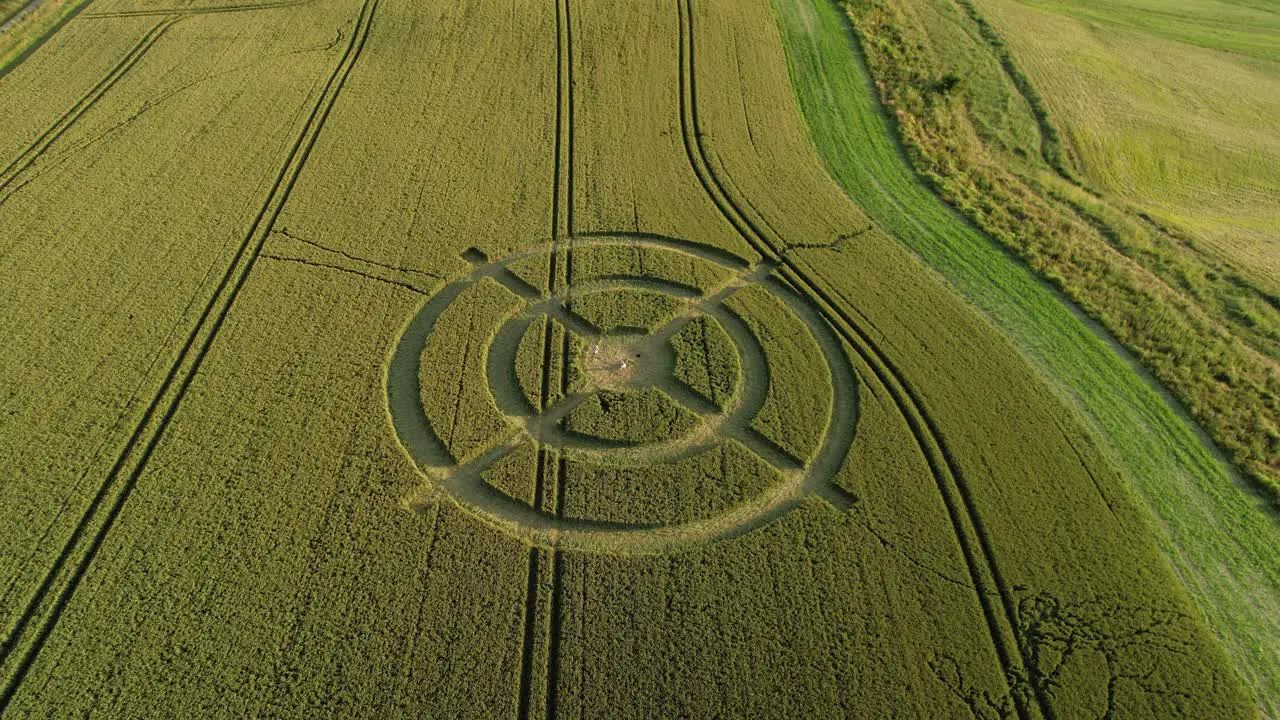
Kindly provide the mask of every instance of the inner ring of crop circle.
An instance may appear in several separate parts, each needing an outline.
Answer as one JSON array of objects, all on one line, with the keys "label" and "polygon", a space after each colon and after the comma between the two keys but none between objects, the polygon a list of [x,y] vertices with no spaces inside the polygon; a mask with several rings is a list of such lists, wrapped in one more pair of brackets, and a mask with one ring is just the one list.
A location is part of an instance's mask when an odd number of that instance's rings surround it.
[{"label": "inner ring of crop circle", "polygon": [[[695,425],[669,438],[613,448],[596,448],[590,440],[579,439],[571,432],[550,425],[536,439],[544,447],[573,452],[579,458],[620,466],[639,466],[677,461],[711,448],[723,439],[719,434],[724,428],[744,425],[760,411],[762,397],[753,402],[748,401],[744,389],[749,380],[744,372],[738,372],[730,404],[720,412],[708,415],[688,407],[699,419]],[[672,295],[691,302],[708,299],[702,295],[682,291],[678,284],[658,278],[614,278],[606,283],[591,283],[584,287],[572,287],[548,296],[505,320],[495,335],[495,338],[521,336],[533,324],[551,314],[539,308],[556,305],[584,295],[631,288]],[[540,410],[529,406],[525,399],[512,400],[518,393],[509,387],[495,392],[494,383],[510,384],[509,366],[513,358],[495,342],[490,344],[486,352],[486,364],[491,393],[499,410],[516,424],[530,424],[542,416]],[[665,320],[668,324],[686,312],[688,317],[705,317],[720,323],[733,343],[740,368],[748,366],[748,355],[764,358],[765,353],[756,334],[739,318],[717,302],[713,307],[679,311]],[[593,335],[592,339],[614,336],[633,336],[642,342],[654,338],[654,333],[604,332]],[[689,444],[689,437],[700,434],[706,436],[703,441]],[[714,424],[711,435],[706,435],[708,424]],[[651,383],[640,382],[634,387],[643,387]],[[675,403],[683,405],[678,398],[671,398]]]}]

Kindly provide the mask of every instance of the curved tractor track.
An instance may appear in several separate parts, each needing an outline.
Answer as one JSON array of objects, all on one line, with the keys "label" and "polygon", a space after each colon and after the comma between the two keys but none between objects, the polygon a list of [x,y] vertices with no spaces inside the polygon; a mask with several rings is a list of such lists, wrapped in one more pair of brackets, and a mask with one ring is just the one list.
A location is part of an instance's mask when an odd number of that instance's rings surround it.
[{"label": "curved tractor track", "polygon": [[[539,316],[548,315],[586,335],[593,331],[564,310],[572,292],[574,251],[609,243],[651,244],[708,258],[709,246],[671,238],[603,233],[576,237],[573,221],[573,154],[572,41],[567,0],[557,0],[557,101],[551,241],[533,250],[495,261],[475,256],[473,272],[436,292],[407,326],[393,354],[387,376],[388,412],[404,449],[428,480],[415,499],[426,504],[448,497],[469,514],[530,544],[518,713],[521,718],[535,714],[536,706],[554,716],[563,552],[662,553],[731,538],[769,524],[813,493],[842,509],[851,503],[829,480],[840,467],[855,431],[855,367],[849,351],[896,405],[928,466],[945,507],[992,645],[1020,718],[1054,720],[1054,712],[1046,696],[1021,692],[1028,664],[1015,636],[1016,611],[987,533],[959,468],[921,398],[890,357],[875,344],[858,319],[809,267],[787,254],[782,237],[745,199],[736,197],[723,169],[714,166],[699,119],[692,0],[676,0],[679,17],[679,118],[687,163],[717,211],[764,261],[755,265],[736,257],[737,283],[760,282],[801,318],[825,356],[833,384],[833,412],[820,456],[811,464],[781,468],[787,480],[759,497],[717,517],[672,525],[635,526],[564,517],[566,457],[578,454],[619,463],[670,460],[701,446],[681,440],[656,448],[574,447],[557,425],[588,394],[571,388],[568,370],[572,362],[568,332],[557,347],[548,322],[542,341],[541,407],[557,396],[564,399],[541,415],[521,415],[513,387],[502,387],[513,343]],[[457,464],[422,413],[418,376],[420,356],[438,317],[469,286],[489,278],[523,298],[523,309],[508,315],[490,335],[488,380],[497,403],[513,422],[513,430],[476,457]],[[485,485],[480,474],[523,442],[538,441],[533,503],[522,503]],[[645,340],[660,346],[680,321],[702,311],[720,319],[741,348],[752,342],[729,315],[714,310],[733,287],[706,295],[686,297],[686,309]],[[533,288],[513,277],[507,267],[512,261],[545,254],[548,278],[545,288]],[[538,637],[539,587],[551,586],[546,640]],[[710,434],[743,437],[727,418],[710,418]],[[749,350],[742,351],[747,385],[763,380]],[[546,687],[546,699],[535,703],[533,687],[540,682]],[[576,289],[606,292],[641,278],[630,278],[609,287]],[[545,648],[546,667],[536,667],[536,646]],[[769,456],[765,443],[748,443],[760,456]]]},{"label": "curved tractor track", "polygon": [[[0,715],[5,711],[80,584],[178,408],[245,283],[352,70],[361,55],[376,13],[379,0],[364,0],[347,46],[307,117],[254,220],[149,405],[49,571],[0,646],[0,669],[7,677],[0,698]],[[37,153],[42,152],[112,86],[179,17],[160,21],[108,76],[98,92],[87,95],[90,101],[72,108],[58,130],[46,133],[50,138]]]},{"label": "curved tractor track", "polygon": [[787,254],[775,232],[761,230],[768,225],[762,218],[753,218],[733,196],[723,178],[723,172],[715,169],[706,148],[698,115],[694,39],[694,10],[692,0],[676,0],[680,17],[680,90],[681,124],[687,157],[704,190],[723,216],[752,247],[764,257],[779,262],[781,275],[799,291],[816,300],[824,317],[872,371],[878,383],[888,390],[929,464],[962,551],[994,647],[999,658],[1020,718],[1056,718],[1045,694],[1038,691],[1030,702],[1014,683],[1027,676],[1025,659],[1013,629],[1017,627],[1016,607],[998,568],[995,553],[962,476],[934,422],[916,392],[891,360],[879,350],[851,313],[843,308],[813,274]]}]

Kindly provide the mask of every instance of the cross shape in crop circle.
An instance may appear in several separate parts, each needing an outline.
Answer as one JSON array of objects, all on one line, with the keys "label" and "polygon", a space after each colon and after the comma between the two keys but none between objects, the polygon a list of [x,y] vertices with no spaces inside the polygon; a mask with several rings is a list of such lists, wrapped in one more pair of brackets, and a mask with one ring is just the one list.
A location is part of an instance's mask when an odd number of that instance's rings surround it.
[{"label": "cross shape in crop circle", "polygon": [[[848,453],[856,425],[856,385],[846,350],[813,305],[776,275],[770,263],[753,264],[719,250],[673,238],[610,235],[576,238],[491,261],[473,252],[471,272],[438,290],[408,323],[397,344],[387,374],[388,408],[398,439],[425,479],[415,505],[448,499],[494,527],[537,545],[621,554],[653,553],[730,538],[767,524],[815,496],[843,509],[853,501],[834,481]],[[700,512],[669,520],[628,515],[624,509],[594,517],[564,510],[562,496],[550,507],[488,481],[491,470],[530,448],[551,453],[578,468],[607,468],[639,478],[665,467],[677,477],[711,454],[720,453],[721,486],[740,480],[725,469],[728,453],[766,470],[748,498],[728,491],[699,500]],[[451,403],[441,398],[429,375],[436,367],[461,372]],[[573,253],[573,283],[555,287],[555,252]],[[560,494],[576,492],[561,479]]]}]

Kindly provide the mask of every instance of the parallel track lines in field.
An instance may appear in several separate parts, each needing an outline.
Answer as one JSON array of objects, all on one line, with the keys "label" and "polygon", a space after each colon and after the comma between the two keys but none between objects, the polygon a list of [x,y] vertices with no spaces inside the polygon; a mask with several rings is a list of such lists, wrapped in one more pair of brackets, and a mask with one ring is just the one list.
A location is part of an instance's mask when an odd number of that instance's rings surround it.
[{"label": "parallel track lines in field", "polygon": [[[525,720],[530,716],[531,694],[533,679],[533,651],[535,643],[539,548],[532,545],[528,550],[529,555],[524,624],[524,631],[522,637],[522,654],[517,701],[517,717],[521,720]],[[537,472],[539,479],[542,475],[542,465],[540,461]],[[539,450],[539,462],[542,458],[542,452]]]},{"label": "parallel track lines in field", "polygon": [[311,3],[315,0],[283,0],[279,2],[231,5],[219,7],[88,13],[81,16],[85,20],[127,17],[162,16],[161,20],[147,31],[135,46],[128,51],[123,59],[109,70],[107,74],[0,172],[0,206],[22,185],[10,190],[14,182],[28,169],[117,83],[124,77],[165,33],[175,24],[188,17],[205,14],[238,12],[291,7]]},{"label": "parallel track lines in field", "polygon": [[[567,252],[561,254],[561,243],[572,230],[572,177],[571,90],[567,0],[556,0],[556,98],[551,227],[551,251],[549,255],[547,287],[550,297],[557,292],[560,263],[566,262],[565,282],[569,282]],[[552,579],[551,616],[547,636],[547,659],[543,678],[546,688],[543,708],[545,717],[552,717],[555,663],[554,656],[558,649],[558,601],[562,559],[558,550],[545,550],[533,545],[529,549],[529,568],[526,593],[521,669],[518,692],[517,716],[519,720],[528,720],[533,713],[534,666],[536,661],[538,592],[541,554],[548,554]],[[547,450],[539,442],[533,503],[539,511],[561,514],[566,460],[560,455],[551,464]],[[540,411],[548,406],[554,381],[563,395],[567,389],[568,335],[562,339],[560,377],[553,380],[551,373],[554,339],[549,316],[545,321]],[[548,479],[548,467],[553,468]]]},{"label": "parallel track lines in field", "polygon": [[[548,272],[548,288],[551,295],[556,294],[560,267],[564,266],[564,282],[568,285],[572,279],[571,236],[573,229],[573,142],[572,55],[569,0],[555,0],[557,33],[557,80],[551,235],[552,241]],[[527,720],[533,713],[533,690],[537,619],[540,555],[545,553],[550,561],[551,592],[546,633],[546,660],[544,677],[543,715],[550,719],[556,714],[564,557],[562,551],[553,548],[546,550],[534,546],[529,549],[529,567],[517,716],[521,720]],[[551,463],[545,448],[540,445],[538,450],[534,502],[540,511],[562,516],[567,463],[559,452]],[[570,342],[567,331],[559,349],[559,378],[552,378],[550,372],[554,340],[549,319],[545,330],[541,402],[547,407],[554,381],[562,396],[567,395],[569,380]],[[546,477],[548,467],[553,468],[550,479]]]},{"label": "parallel track lines in field", "polygon": [[[563,217],[563,236],[567,239],[564,255],[564,275],[567,289],[572,286],[574,211],[574,149],[573,42],[570,0],[558,0],[559,27],[558,114],[564,114],[563,141],[565,148],[563,172],[564,204],[561,210]],[[566,559],[562,550],[554,549],[552,553],[552,590],[549,614],[547,673],[545,703],[545,717],[550,720],[556,717],[558,702],[564,566]],[[567,468],[566,460],[562,452],[559,457],[554,512],[557,518],[563,516]],[[568,395],[570,378],[571,346],[567,332],[563,338],[560,385],[562,397]]]},{"label": "parallel track lines in field", "polygon": [[[344,55],[329,77],[238,250],[156,394],[101,486],[34,596],[0,648],[0,665],[9,675],[0,698],[0,714],[4,713],[74,594],[136,484],[216,338],[300,174],[349,75],[364,48],[380,0],[365,0]],[[36,619],[35,635],[13,664],[14,655]]]},{"label": "parallel track lines in field", "polygon": [[[521,667],[519,680],[517,714],[519,720],[525,720],[530,717],[531,707],[535,649],[537,642],[537,602],[540,556],[543,551],[538,546],[529,546],[529,552]],[[552,385],[550,369],[553,344],[553,326],[549,316],[544,318],[543,357],[539,412],[549,405]],[[535,508],[542,509],[546,501],[548,456],[546,449],[539,443],[536,456],[535,483],[533,502]],[[554,295],[556,288],[557,248],[553,241],[549,262],[547,288],[550,295]],[[553,236],[555,224],[555,212],[553,208]]]},{"label": "parallel track lines in field", "polygon": [[[870,368],[897,404],[927,460],[950,519],[968,569],[996,653],[1005,672],[1007,683],[1025,675],[1025,661],[1014,634],[1016,623],[1014,605],[997,564],[989,537],[977,512],[972,495],[935,422],[924,409],[924,405],[899,368],[882,353],[850,313],[842,309],[828,291],[769,238],[734,199],[713,166],[702,139],[703,133],[698,119],[694,53],[694,25],[692,0],[676,0],[680,19],[680,95],[682,132],[688,160],[709,198],[725,218],[760,255],[778,262],[784,278],[802,293],[814,299],[824,317]],[[1055,716],[1046,696],[1037,692],[1034,705],[1028,704],[1016,687],[1009,687],[1020,719],[1031,720],[1039,716],[1052,720]],[[1000,608],[993,607],[992,595],[998,598]],[[987,588],[994,584],[994,593]]]},{"label": "parallel track lines in field", "polygon": [[161,20],[147,31],[134,47],[130,49],[120,61],[82,97],[50,126],[16,158],[0,171],[0,205],[7,199],[7,192],[15,180],[32,165],[121,79],[180,18],[170,17]]}]

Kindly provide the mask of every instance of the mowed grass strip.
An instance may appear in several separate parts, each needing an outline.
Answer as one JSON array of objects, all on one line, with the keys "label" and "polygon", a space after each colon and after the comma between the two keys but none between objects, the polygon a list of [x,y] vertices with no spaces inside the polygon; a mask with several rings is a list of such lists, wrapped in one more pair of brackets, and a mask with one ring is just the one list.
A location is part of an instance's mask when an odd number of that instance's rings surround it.
[{"label": "mowed grass strip", "polygon": [[51,40],[80,12],[88,5],[88,0],[44,0],[40,2],[13,0],[6,0],[0,7],[0,78],[21,64],[47,42]]},{"label": "mowed grass strip", "polygon": [[4,0],[0,2],[0,25],[5,25],[16,13],[27,5],[30,0]]},{"label": "mowed grass strip", "polygon": [[[1077,675],[1073,693],[1048,692],[1019,612],[1023,594],[1051,593],[1065,600],[1103,594],[1118,608],[1136,606],[1184,615],[1195,612],[1111,470],[1082,437],[1076,420],[1047,390],[1024,360],[983,319],[875,226],[852,236],[842,229],[866,216],[844,202],[814,213],[814,201],[834,188],[814,150],[787,77],[786,61],[776,18],[767,5],[728,12],[710,3],[694,6],[695,26],[714,30],[694,34],[696,95],[701,114],[701,142],[737,207],[774,246],[791,245],[795,272],[834,303],[842,325],[856,327],[921,412],[955,482],[1001,596],[1001,621],[1011,625],[1040,703],[1063,713],[1106,697],[1106,685]],[[1178,629],[1179,641],[1194,644],[1203,663],[1196,683],[1185,688],[1201,713],[1248,716],[1249,709],[1220,648],[1198,619]],[[778,151],[767,146],[799,142],[789,168],[760,162]],[[724,91],[736,80],[752,89],[737,96]],[[1165,678],[1180,677],[1181,667],[1164,664]],[[755,193],[749,187],[787,188],[788,192]],[[1161,693],[1131,699],[1135,708]],[[758,32],[756,43],[742,43],[740,37]],[[1185,698],[1159,700],[1171,708]]]},{"label": "mowed grass strip", "polygon": [[[890,107],[914,165],[931,186],[993,238],[1002,243],[1055,285],[1134,353],[1232,456],[1234,463],[1269,493],[1280,494],[1280,425],[1280,374],[1273,360],[1280,331],[1280,312],[1275,309],[1273,282],[1217,252],[1200,252],[1194,245],[1207,243],[1183,232],[1153,204],[1131,206],[1134,197],[1079,187],[1056,176],[1053,172],[989,150],[969,125],[963,85],[945,90],[944,69],[930,57],[947,52],[946,45],[920,54],[921,34],[900,6],[868,1],[849,5],[883,100]],[[1218,139],[1178,141],[1178,133],[1155,129],[1156,135],[1115,139],[1138,149],[1115,158],[1149,155],[1136,172],[1156,177],[1154,184],[1187,188],[1188,175],[1206,171],[1214,164],[1194,159]],[[1068,136],[1090,146],[1089,130],[1068,126]],[[1238,193],[1224,192],[1230,205],[1237,197],[1258,196],[1252,183]],[[1218,176],[1213,182],[1224,188],[1242,182]],[[1239,150],[1234,156],[1270,154],[1270,139],[1266,151]],[[1256,188],[1266,195],[1270,167]],[[1184,200],[1197,191],[1180,188]],[[1188,155],[1179,162],[1175,147]],[[1009,83],[995,91],[1011,92]],[[1193,204],[1213,206],[1207,199]],[[1205,186],[1206,197],[1217,192]],[[1246,226],[1258,221],[1242,218]]]},{"label": "mowed grass strip", "polygon": [[[1107,21],[1095,26],[1063,6],[1043,5],[1050,13],[1018,3],[994,2],[975,3],[974,9],[1027,80],[1053,126],[1060,127],[1070,157],[1088,190],[1049,188],[1104,222],[1123,252],[1185,294],[1245,341],[1273,358],[1280,355],[1280,310],[1274,301],[1280,294],[1280,254],[1273,246],[1273,228],[1280,224],[1280,147],[1274,139],[1280,131],[1280,57],[1264,61],[1250,57],[1247,41],[1231,48],[1204,48],[1192,39],[1163,37],[1154,27],[1145,32],[1125,24],[1122,19],[1155,15],[1123,2],[1112,8]],[[1176,10],[1207,24],[1220,17],[1216,8],[1191,0],[1175,3]],[[1251,31],[1261,19],[1280,27],[1280,12],[1233,18],[1236,30]],[[1053,41],[1035,42],[1038,35]]]},{"label": "mowed grass strip", "polygon": [[[1280,676],[1271,647],[1256,640],[1279,634],[1280,573],[1271,550],[1280,540],[1273,522],[1259,510],[1259,502],[1197,433],[1190,418],[1085,319],[1074,312],[1024,266],[1008,257],[993,241],[976,232],[933,195],[928,184],[916,177],[895,142],[895,128],[883,114],[868,70],[851,39],[853,31],[838,7],[805,1],[775,3],[798,98],[813,139],[829,171],[869,214],[980,308],[1044,374],[1056,392],[1083,414],[1093,440],[1116,466],[1138,504],[1153,516],[1146,523],[1218,637],[1222,639],[1263,707],[1280,692],[1272,679]],[[966,84],[998,77],[997,63],[980,60],[967,65]],[[1007,138],[1017,139],[1017,125],[1009,119]],[[1016,117],[1018,105],[1010,101],[1006,118]],[[977,114],[977,119],[1001,117],[994,112]],[[1025,125],[1034,123],[1027,109],[1022,110]]]}]

